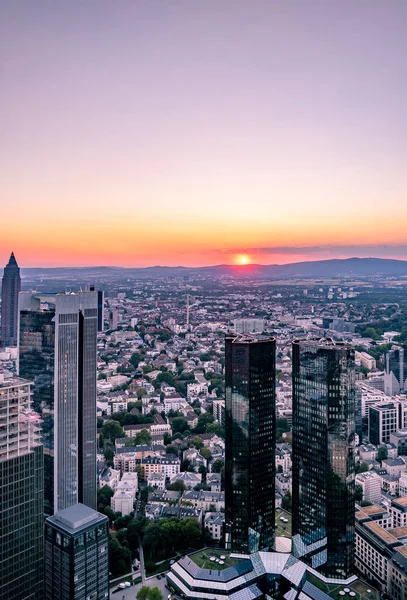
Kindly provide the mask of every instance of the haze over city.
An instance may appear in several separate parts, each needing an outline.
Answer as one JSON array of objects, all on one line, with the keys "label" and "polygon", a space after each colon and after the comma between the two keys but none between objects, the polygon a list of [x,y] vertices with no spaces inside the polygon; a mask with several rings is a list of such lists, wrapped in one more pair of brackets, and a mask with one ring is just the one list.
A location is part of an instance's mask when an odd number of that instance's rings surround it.
[{"label": "haze over city", "polygon": [[0,195],[3,227],[0,242],[0,264],[4,264],[13,248],[21,266],[98,265],[145,266],[157,264],[195,266],[215,264],[278,263],[348,256],[407,257],[406,148],[406,2],[379,2],[251,2],[236,0],[200,2],[180,1],[120,2],[15,2],[2,4],[0,23],[0,73],[2,84],[2,129]]}]

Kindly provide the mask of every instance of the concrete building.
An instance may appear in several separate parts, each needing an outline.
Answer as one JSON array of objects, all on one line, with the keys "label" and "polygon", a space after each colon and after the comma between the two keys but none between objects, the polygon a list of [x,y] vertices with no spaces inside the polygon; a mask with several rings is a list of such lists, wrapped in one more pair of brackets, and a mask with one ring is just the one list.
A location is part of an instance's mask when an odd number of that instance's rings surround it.
[{"label": "concrete building", "polygon": [[372,444],[378,445],[390,442],[390,434],[394,433],[398,428],[398,414],[396,402],[382,402],[380,403],[369,407],[369,439]]},{"label": "concrete building", "polygon": [[356,475],[355,480],[355,484],[361,486],[363,491],[363,500],[375,504],[379,503],[381,499],[381,495],[382,479],[377,473],[369,472],[364,472]]},{"label": "concrete building", "polygon": [[210,531],[211,535],[214,540],[218,540],[222,537],[223,533],[225,518],[224,513],[220,512],[209,512],[205,514],[204,521],[204,527]]},{"label": "concrete building", "polygon": [[107,517],[82,504],[75,504],[46,519],[45,532],[45,600],[82,600],[86,599],[103,600],[109,598],[108,532],[108,521]]},{"label": "concrete building", "polygon": [[43,596],[43,448],[40,442],[40,430],[37,415],[30,410],[30,383],[20,378],[5,379],[0,372],[0,598],[10,600],[42,600]]}]

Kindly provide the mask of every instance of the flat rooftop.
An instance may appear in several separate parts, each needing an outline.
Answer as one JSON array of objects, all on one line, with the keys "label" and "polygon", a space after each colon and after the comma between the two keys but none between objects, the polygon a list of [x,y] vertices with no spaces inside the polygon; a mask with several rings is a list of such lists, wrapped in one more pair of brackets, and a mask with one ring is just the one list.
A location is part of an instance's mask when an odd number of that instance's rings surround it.
[{"label": "flat rooftop", "polygon": [[[222,549],[210,549],[206,549],[189,555],[189,558],[200,568],[220,571],[239,564],[244,559],[234,558],[236,557],[231,558],[231,553]],[[216,560],[210,560],[214,558]]]},{"label": "flat rooftop", "polygon": [[71,533],[86,527],[99,521],[105,521],[106,517],[98,512],[82,504],[78,503],[66,509],[60,511],[46,520],[54,525],[62,528]]}]

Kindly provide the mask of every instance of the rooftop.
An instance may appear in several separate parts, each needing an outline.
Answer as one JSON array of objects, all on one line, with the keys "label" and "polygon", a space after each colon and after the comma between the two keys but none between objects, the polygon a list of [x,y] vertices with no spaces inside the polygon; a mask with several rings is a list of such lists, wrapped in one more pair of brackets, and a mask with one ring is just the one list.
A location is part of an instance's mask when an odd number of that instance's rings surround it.
[{"label": "rooftop", "polygon": [[46,520],[54,525],[61,527],[69,532],[73,533],[79,529],[84,528],[99,521],[105,521],[106,517],[94,510],[82,504],[78,503],[66,509],[60,511]]},{"label": "rooftop", "polygon": [[[214,571],[222,571],[227,568],[235,566],[244,560],[235,557],[231,558],[231,553],[222,549],[216,549],[208,548],[190,555],[189,557],[199,568]],[[214,558],[216,560],[210,560]]]}]

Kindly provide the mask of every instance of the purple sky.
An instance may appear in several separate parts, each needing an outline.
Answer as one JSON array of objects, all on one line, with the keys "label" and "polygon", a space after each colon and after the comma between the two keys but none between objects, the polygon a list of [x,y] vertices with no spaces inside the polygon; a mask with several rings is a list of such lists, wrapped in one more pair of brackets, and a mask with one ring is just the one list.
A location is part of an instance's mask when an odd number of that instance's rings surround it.
[{"label": "purple sky", "polygon": [[1,231],[0,262],[14,249],[21,265],[60,264],[209,264],[246,252],[254,262],[287,262],[291,259],[324,257],[324,251],[354,256],[359,245],[369,248],[369,254],[407,257],[407,66],[407,2],[403,0],[286,1],[260,0],[80,0],[0,2],[0,80],[1,84],[0,171],[0,217],[8,226]]}]

